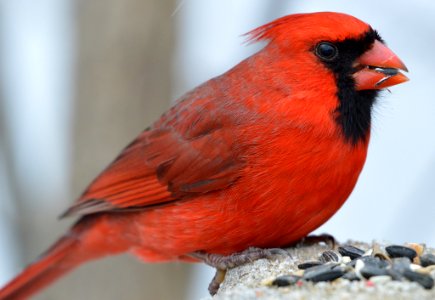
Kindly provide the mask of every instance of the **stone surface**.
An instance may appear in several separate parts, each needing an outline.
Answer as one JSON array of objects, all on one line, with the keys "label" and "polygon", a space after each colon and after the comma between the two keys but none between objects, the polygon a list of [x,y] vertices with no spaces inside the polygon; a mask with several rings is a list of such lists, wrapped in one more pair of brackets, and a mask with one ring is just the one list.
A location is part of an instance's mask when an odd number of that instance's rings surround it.
[{"label": "stone surface", "polygon": [[[435,288],[427,291],[416,283],[405,281],[401,282],[388,280],[358,281],[351,282],[347,280],[339,279],[332,282],[323,282],[317,283],[305,282],[287,287],[281,287],[271,286],[271,282],[279,275],[300,274],[297,265],[302,262],[310,260],[316,260],[322,252],[330,248],[325,245],[316,245],[289,249],[289,257],[281,258],[274,261],[263,259],[229,270],[219,292],[213,297],[203,299],[223,300],[266,299],[350,299],[354,300],[371,299],[435,299]],[[372,245],[352,241],[351,244],[363,249],[369,249]],[[428,249],[427,252],[434,253],[434,249]],[[435,271],[430,274],[435,277]]]}]

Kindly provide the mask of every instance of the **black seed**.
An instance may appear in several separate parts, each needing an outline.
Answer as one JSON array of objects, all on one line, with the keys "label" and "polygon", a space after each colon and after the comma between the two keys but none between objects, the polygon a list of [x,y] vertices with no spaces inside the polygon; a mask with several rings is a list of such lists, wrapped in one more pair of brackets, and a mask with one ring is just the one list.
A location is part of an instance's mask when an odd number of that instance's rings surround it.
[{"label": "black seed", "polygon": [[323,263],[334,262],[339,262],[341,259],[341,255],[338,253],[332,250],[328,250],[323,252],[319,259],[319,261]]},{"label": "black seed", "polygon": [[342,265],[337,263],[338,264],[334,264],[332,268],[333,269],[342,269],[346,271],[349,269],[344,268]]},{"label": "black seed", "polygon": [[341,277],[344,279],[346,279],[350,281],[360,281],[360,279],[356,274],[355,272],[351,271],[352,272],[348,272]]},{"label": "black seed", "polygon": [[322,265],[323,263],[319,261],[309,261],[302,263],[298,265],[298,268],[302,270],[305,270],[312,267]]},{"label": "black seed", "polygon": [[276,278],[272,283],[272,285],[276,286],[281,287],[289,286],[294,284],[302,278],[300,276],[292,275],[284,275]]},{"label": "black seed", "polygon": [[338,249],[339,253],[343,256],[348,256],[352,259],[358,258],[362,256],[364,253],[364,251],[360,249],[350,245],[345,245],[338,247]]},{"label": "black seed", "polygon": [[315,282],[328,281],[332,281],[339,278],[343,276],[345,272],[343,270],[339,269],[335,269],[333,270],[325,271],[321,273],[310,273],[310,276],[304,276],[304,279],[310,281]]},{"label": "black seed", "polygon": [[434,285],[434,280],[430,275],[418,273],[411,270],[405,270],[405,272],[403,274],[408,280],[419,283],[420,285],[426,289],[431,289]]},{"label": "black seed", "polygon": [[369,279],[370,277],[377,276],[388,275],[388,271],[384,268],[380,268],[375,266],[367,265],[365,265],[360,271],[361,274],[364,278]]},{"label": "black seed", "polygon": [[310,268],[306,270],[303,276],[303,279],[314,282],[327,281],[331,281],[336,279],[339,278],[344,275],[345,271],[341,268],[336,268],[336,264],[325,264],[327,265],[323,265],[315,267]]},{"label": "black seed", "polygon": [[407,247],[397,245],[393,245],[385,248],[390,257],[394,258],[399,257],[407,257],[412,260],[417,256],[417,254],[415,250]]},{"label": "black seed", "polygon": [[392,269],[399,272],[403,274],[404,271],[410,269],[411,261],[408,257],[403,257],[399,258],[394,258],[392,261]]},{"label": "black seed", "polygon": [[317,265],[319,266],[314,266],[305,270],[304,274],[311,272],[315,271],[314,272],[326,270],[330,270],[337,266],[339,266],[339,264],[331,263],[325,263],[327,264]]},{"label": "black seed", "polygon": [[390,76],[394,76],[398,74],[399,72],[399,70],[394,68],[373,68],[377,71],[386,75]]},{"label": "black seed", "polygon": [[358,258],[363,261],[366,266],[371,266],[381,268],[386,268],[388,265],[389,267],[389,262],[385,260],[381,260],[381,259],[377,257],[368,256],[365,256]]},{"label": "black seed", "polygon": [[393,269],[387,269],[388,273],[389,276],[393,278],[392,279],[396,281],[400,281],[404,280],[404,275],[402,273],[397,270]]},{"label": "black seed", "polygon": [[423,267],[432,266],[430,265],[435,265],[435,255],[433,254],[427,253],[429,254],[425,254],[421,256],[420,257],[421,264]]}]

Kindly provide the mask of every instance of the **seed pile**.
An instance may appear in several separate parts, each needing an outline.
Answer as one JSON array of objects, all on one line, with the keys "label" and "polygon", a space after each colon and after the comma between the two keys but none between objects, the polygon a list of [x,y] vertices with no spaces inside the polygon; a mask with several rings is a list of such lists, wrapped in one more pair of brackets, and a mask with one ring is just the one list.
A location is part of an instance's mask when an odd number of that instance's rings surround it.
[{"label": "seed pile", "polygon": [[430,253],[425,253],[425,249],[424,245],[416,244],[407,244],[406,246],[394,245],[382,247],[376,244],[373,247],[366,251],[351,245],[345,245],[339,246],[337,250],[328,250],[323,252],[317,260],[301,262],[298,266],[298,271],[293,274],[280,276],[273,280],[271,284],[280,287],[295,285],[302,285],[304,281],[312,283],[333,281],[339,279],[343,280],[356,281],[366,280],[368,285],[374,282],[380,283],[392,280],[397,281],[410,281],[415,282],[426,289],[432,289],[434,285],[435,265],[435,255]]}]

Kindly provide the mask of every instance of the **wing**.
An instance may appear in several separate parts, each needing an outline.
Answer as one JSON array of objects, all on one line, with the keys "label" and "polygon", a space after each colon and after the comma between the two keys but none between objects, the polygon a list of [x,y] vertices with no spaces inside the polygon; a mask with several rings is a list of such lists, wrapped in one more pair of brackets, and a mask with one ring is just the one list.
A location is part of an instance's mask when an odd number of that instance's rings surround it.
[{"label": "wing", "polygon": [[61,216],[82,215],[111,211],[127,211],[144,209],[184,199],[200,193],[206,193],[226,188],[237,180],[244,165],[243,158],[243,148],[232,121],[228,116],[215,115],[212,121],[210,114],[202,114],[200,110],[194,117],[178,116],[183,122],[173,117],[171,122],[167,122],[154,128],[145,131],[125,149],[113,163],[97,177],[73,206]]}]

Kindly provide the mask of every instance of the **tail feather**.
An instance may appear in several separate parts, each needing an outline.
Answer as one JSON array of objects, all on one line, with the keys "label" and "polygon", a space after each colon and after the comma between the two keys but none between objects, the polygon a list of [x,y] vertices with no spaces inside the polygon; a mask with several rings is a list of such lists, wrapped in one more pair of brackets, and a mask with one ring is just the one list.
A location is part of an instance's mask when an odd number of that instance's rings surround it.
[{"label": "tail feather", "polygon": [[66,236],[62,238],[36,262],[30,265],[12,281],[0,290],[0,300],[19,300],[26,299],[36,292],[43,288],[62,275],[74,268],[77,264],[68,263],[65,259],[70,251],[74,251],[74,249],[77,245],[78,241],[73,237]]},{"label": "tail feather", "polygon": [[[97,259],[104,256],[118,254],[127,251],[129,246],[128,242],[121,239],[123,235],[117,236],[115,233],[120,229],[116,227],[118,223],[113,221],[108,215],[92,215],[81,218],[70,230],[67,234],[60,239],[36,261],[25,269],[13,280],[0,290],[0,300],[23,300],[28,298],[71,270],[87,261]],[[112,236],[108,240],[106,236]]]}]

